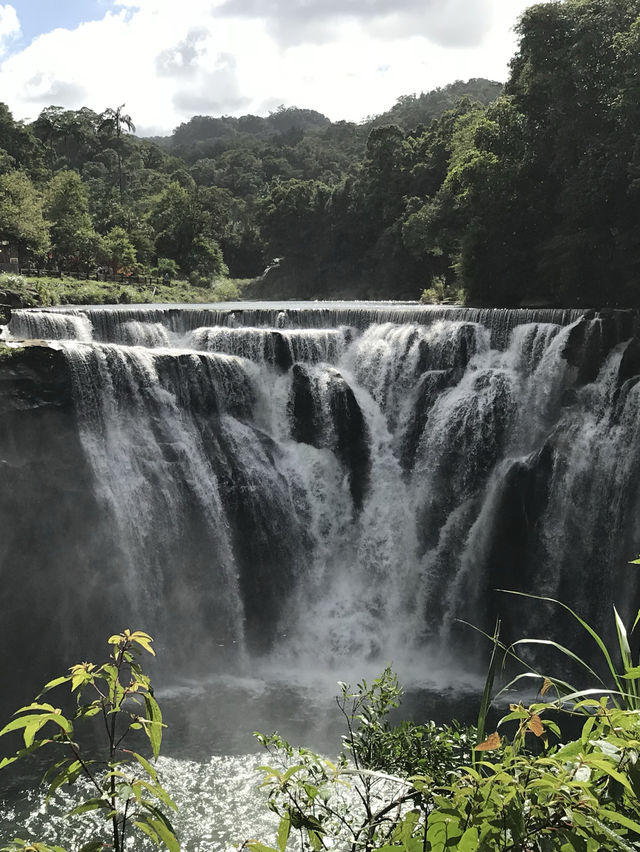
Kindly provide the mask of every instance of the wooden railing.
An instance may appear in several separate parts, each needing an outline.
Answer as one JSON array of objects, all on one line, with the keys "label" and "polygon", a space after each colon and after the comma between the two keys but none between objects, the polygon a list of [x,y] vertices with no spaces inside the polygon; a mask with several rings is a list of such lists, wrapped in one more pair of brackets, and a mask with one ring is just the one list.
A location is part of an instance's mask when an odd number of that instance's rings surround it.
[{"label": "wooden railing", "polygon": [[27,277],[66,278],[72,278],[76,280],[97,281],[107,281],[125,284],[130,283],[134,284],[155,285],[161,284],[164,280],[159,276],[134,274],[128,275],[123,273],[115,274],[109,270],[86,272],[74,270],[51,270],[22,267],[19,273]]}]

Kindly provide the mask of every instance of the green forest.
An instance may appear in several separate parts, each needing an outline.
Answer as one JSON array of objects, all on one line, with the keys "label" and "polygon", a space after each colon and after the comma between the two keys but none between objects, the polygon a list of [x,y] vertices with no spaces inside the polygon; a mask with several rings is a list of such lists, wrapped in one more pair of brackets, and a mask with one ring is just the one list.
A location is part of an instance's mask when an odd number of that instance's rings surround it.
[{"label": "green forest", "polygon": [[334,122],[312,109],[281,107],[268,116],[195,116],[167,137],[138,138],[125,104],[98,112],[49,106],[30,124],[14,120],[8,106],[0,105],[0,236],[18,253],[22,268],[44,271],[86,272],[100,268],[119,274],[155,273],[202,287],[223,276],[256,279],[244,292],[252,298],[419,298],[482,305],[638,306],[640,258],[640,0],[568,0],[531,6],[518,23],[519,44],[505,85],[478,78],[425,93],[401,97],[389,111],[362,123]]}]

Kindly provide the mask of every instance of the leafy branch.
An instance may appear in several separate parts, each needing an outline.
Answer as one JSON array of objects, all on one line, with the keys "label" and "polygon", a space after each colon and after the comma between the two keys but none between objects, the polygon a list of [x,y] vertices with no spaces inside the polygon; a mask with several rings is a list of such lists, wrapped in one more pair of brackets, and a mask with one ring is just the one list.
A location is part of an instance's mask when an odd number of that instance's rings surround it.
[{"label": "leafy branch", "polygon": [[[72,666],[68,674],[50,680],[32,703],[17,710],[13,719],[0,730],[0,736],[21,733],[24,747],[0,761],[0,770],[44,747],[56,748],[63,755],[50,765],[43,779],[47,786],[46,801],[59,788],[83,778],[89,782],[90,796],[70,811],[69,816],[99,811],[111,828],[111,841],[114,852],[124,852],[128,834],[134,828],[171,852],[179,852],[179,845],[172,825],[163,808],[176,811],[176,806],[158,779],[157,771],[149,760],[137,752],[124,747],[123,743],[133,731],[142,731],[148,740],[154,761],[159,757],[163,729],[162,714],[149,679],[136,657],[143,651],[155,656],[151,636],[141,631],[126,631],[109,637],[110,656],[100,667],[86,661]],[[77,726],[95,717],[101,719],[104,727],[104,752],[101,760],[83,747],[76,735]],[[75,711],[67,716],[62,709],[42,700],[46,694],[67,685],[76,703]],[[63,848],[16,839],[0,852],[20,849],[29,852],[64,852]],[[103,839],[96,836],[82,846],[79,852],[96,852],[103,849]]]}]

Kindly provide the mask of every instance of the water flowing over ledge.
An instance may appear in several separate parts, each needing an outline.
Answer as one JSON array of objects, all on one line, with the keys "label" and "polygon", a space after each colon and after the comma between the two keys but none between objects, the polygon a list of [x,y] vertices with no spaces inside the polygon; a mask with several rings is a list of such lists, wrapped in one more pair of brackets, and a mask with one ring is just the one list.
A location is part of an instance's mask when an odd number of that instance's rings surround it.
[{"label": "water flowing over ledge", "polygon": [[249,666],[265,653],[289,666],[355,667],[391,661],[417,678],[426,667],[425,650],[465,648],[465,659],[476,643],[455,621],[461,617],[489,630],[499,610],[508,637],[553,631],[553,617],[545,609],[503,602],[494,590],[505,587],[562,597],[599,624],[624,576],[627,610],[638,599],[635,574],[625,574],[624,563],[640,549],[639,505],[640,351],[636,315],[628,312],[493,310],[339,303],[335,305],[97,308],[15,311],[9,330],[15,338],[49,339],[51,346],[29,348],[0,366],[0,444],[7,488],[1,502],[3,583],[17,601],[0,632],[6,656],[21,660],[37,647],[33,625],[65,661],[90,637],[135,623],[157,636],[161,650],[191,670]]},{"label": "water flowing over ledge", "polygon": [[[587,312],[577,309],[496,309],[376,302],[358,303],[332,302],[322,303],[229,303],[225,305],[141,306],[116,306],[77,308],[49,308],[38,310],[17,310],[13,312],[10,328],[14,336],[30,338],[41,336],[64,340],[72,317],[79,317],[78,333],[83,335],[85,328],[84,319],[90,319],[95,341],[120,340],[118,327],[123,324],[138,323],[161,326],[171,332],[181,334],[203,327],[212,327],[327,328],[343,326],[364,330],[370,325],[391,322],[398,324],[428,324],[444,320],[478,323],[490,329],[494,344],[504,347],[513,328],[518,325],[533,322],[551,323],[564,326],[577,320]],[[632,312],[618,311],[616,315],[618,323],[634,323]],[[49,332],[42,335],[36,334],[38,330]],[[73,339],[85,339],[72,334]]]}]

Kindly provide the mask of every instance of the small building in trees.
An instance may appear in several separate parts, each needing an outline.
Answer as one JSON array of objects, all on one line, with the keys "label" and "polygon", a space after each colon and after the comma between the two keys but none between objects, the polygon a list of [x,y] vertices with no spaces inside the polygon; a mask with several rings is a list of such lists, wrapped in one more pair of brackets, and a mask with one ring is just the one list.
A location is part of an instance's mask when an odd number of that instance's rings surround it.
[{"label": "small building in trees", "polygon": [[7,239],[3,239],[0,235],[0,272],[8,272],[18,274],[19,270],[18,248]]}]

